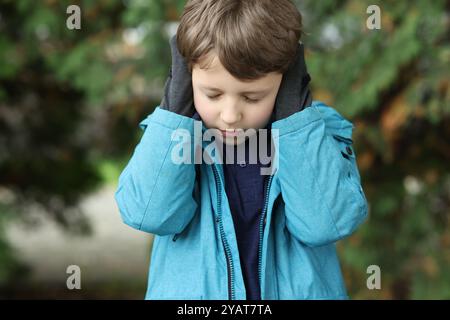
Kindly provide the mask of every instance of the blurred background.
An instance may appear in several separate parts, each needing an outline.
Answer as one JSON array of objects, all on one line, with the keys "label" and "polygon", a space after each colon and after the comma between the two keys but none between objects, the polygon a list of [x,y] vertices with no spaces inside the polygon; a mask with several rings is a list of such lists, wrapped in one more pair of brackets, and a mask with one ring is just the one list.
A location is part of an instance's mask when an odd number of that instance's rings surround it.
[{"label": "blurred background", "polygon": [[[70,1],[48,0],[0,0],[0,299],[53,299],[144,299],[152,236],[123,225],[113,197],[119,174],[129,159],[142,133],[137,124],[160,103],[171,60],[168,38],[175,32],[185,1],[177,0]],[[306,58],[311,78],[314,98],[332,106],[355,124],[354,141],[364,188],[370,206],[369,219],[353,236],[337,244],[350,297],[354,299],[450,299],[450,1],[416,1],[307,0],[295,1],[304,16]],[[69,30],[66,25],[68,6],[76,4],[81,8],[81,30]],[[381,10],[381,30],[369,30],[366,25],[368,5],[378,5]],[[81,290],[68,290],[66,268],[77,264],[81,269]],[[381,271],[381,290],[369,290],[366,285],[369,265],[378,265]]]}]

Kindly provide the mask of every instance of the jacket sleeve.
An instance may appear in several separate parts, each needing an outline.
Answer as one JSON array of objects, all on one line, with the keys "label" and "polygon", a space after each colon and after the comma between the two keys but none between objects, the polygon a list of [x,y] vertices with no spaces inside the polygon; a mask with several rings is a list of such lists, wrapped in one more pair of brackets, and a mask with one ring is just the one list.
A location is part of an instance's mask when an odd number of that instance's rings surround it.
[{"label": "jacket sleeve", "polygon": [[322,103],[315,101],[311,106],[289,117],[273,123],[271,129],[278,129],[278,178],[285,207],[286,228],[296,239],[311,247],[329,244],[352,234],[361,223],[366,219],[368,212],[367,201],[362,188],[354,151],[352,147],[352,138],[353,125],[342,117],[338,112]]},{"label": "jacket sleeve", "polygon": [[194,145],[193,133],[195,120],[157,107],[153,113],[140,123],[144,133],[129,162],[119,177],[118,187],[115,194],[115,198],[123,221],[133,228],[158,235],[164,235],[180,233],[188,224],[196,213],[197,205],[193,193],[196,178],[194,161],[188,161],[181,163],[174,161],[174,156],[180,147],[180,141],[171,138],[174,131],[178,129],[186,134],[183,144],[189,149]]}]

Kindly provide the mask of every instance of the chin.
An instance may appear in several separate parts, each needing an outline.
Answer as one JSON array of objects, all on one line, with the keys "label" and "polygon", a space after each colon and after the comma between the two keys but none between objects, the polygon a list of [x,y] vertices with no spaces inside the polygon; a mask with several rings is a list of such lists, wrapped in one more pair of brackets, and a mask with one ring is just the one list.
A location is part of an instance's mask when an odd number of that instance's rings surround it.
[{"label": "chin", "polygon": [[220,136],[218,140],[222,143],[228,146],[235,146],[243,144],[249,138],[248,136],[232,137],[226,137]]}]

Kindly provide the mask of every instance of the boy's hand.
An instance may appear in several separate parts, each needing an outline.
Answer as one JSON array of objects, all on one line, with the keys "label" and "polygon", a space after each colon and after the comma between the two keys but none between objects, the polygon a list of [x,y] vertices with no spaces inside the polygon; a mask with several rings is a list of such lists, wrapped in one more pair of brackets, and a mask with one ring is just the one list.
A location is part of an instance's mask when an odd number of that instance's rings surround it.
[{"label": "boy's hand", "polygon": [[188,69],[187,64],[184,58],[180,53],[177,46],[176,35],[170,39],[172,62],[168,78],[166,81],[164,89],[164,95],[160,104],[161,109],[165,109],[191,118],[195,112],[193,101],[192,76]]},{"label": "boy's hand", "polygon": [[304,45],[299,43],[297,49],[296,57],[286,72],[284,73],[277,96],[273,113],[272,115],[273,121],[281,120],[281,119],[286,118],[295,113],[302,110],[311,105],[312,101],[312,97],[309,86],[309,83],[311,79],[307,71],[307,70],[304,58]]}]

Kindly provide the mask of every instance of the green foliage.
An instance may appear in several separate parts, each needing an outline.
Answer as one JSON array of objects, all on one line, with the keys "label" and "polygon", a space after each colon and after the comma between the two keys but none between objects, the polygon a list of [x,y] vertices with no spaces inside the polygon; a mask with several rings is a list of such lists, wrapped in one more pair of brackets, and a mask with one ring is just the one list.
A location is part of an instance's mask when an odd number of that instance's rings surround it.
[{"label": "green foliage", "polygon": [[[54,220],[70,232],[88,233],[90,228],[83,214],[76,207],[81,198],[103,182],[115,183],[119,173],[140,135],[137,125],[144,115],[150,113],[161,98],[161,88],[168,72],[170,53],[166,31],[163,27],[167,19],[177,17],[181,2],[141,1],[39,1],[19,0],[0,2],[0,189],[15,194],[14,203],[7,203],[14,208],[13,218],[27,220],[30,205],[42,207],[49,218]],[[8,246],[6,238],[0,231],[0,283],[11,277],[17,266],[13,250]],[[70,30],[66,27],[67,7],[73,4],[79,5],[82,13],[80,30]],[[6,203],[0,192],[0,206]],[[0,227],[5,227],[6,222],[1,220]]]},{"label": "green foliage", "polygon": [[[450,67],[448,17],[448,3],[444,1],[385,1],[381,2],[348,0],[344,1],[302,1],[308,36],[303,39],[309,51],[307,57],[316,99],[325,101],[353,120],[355,127],[354,137],[364,189],[370,205],[370,216],[367,223],[352,237],[339,245],[351,294],[354,298],[449,298],[450,253],[449,228],[450,202],[450,129]],[[373,264],[380,266],[382,274],[382,291],[370,291],[365,286],[366,268]],[[381,9],[381,30],[368,30],[365,26],[367,17],[366,8],[372,4],[378,4]],[[334,38],[328,39],[326,30],[334,30]]]}]

